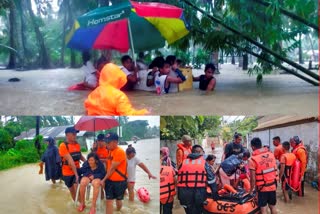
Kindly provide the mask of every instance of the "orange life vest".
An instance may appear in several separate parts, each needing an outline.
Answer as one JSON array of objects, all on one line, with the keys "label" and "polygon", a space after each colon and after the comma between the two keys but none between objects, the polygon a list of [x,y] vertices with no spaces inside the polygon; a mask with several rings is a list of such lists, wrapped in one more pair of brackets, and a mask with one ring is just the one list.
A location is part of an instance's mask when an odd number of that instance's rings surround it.
[{"label": "orange life vest", "polygon": [[266,148],[260,148],[262,149],[255,150],[252,155],[252,159],[256,164],[256,185],[259,191],[260,190],[266,186],[271,186],[276,184],[277,180],[277,169],[276,160],[273,153],[272,153]]},{"label": "orange life vest", "polygon": [[205,165],[206,162],[203,157],[201,157],[197,159],[193,159],[193,160],[188,158],[184,160],[181,167],[178,172],[178,182],[177,186],[180,187],[204,187],[206,186],[207,178],[206,174]]},{"label": "orange life vest", "polygon": [[[80,148],[79,150],[77,146],[78,144],[79,143],[73,144],[69,144],[71,143],[64,142],[65,145],[75,164],[78,169],[80,166],[80,162],[79,162],[81,158],[81,153]],[[63,166],[64,165],[68,165],[68,161],[63,157],[61,157],[62,161]],[[72,147],[72,151],[70,151],[69,147]]]},{"label": "orange life vest", "polygon": [[170,197],[176,195],[175,184],[174,179],[174,175],[175,173],[172,167],[170,166],[161,166],[160,175],[160,200],[163,199],[171,200],[170,199]]},{"label": "orange life vest", "polygon": [[292,152],[297,158],[298,159],[297,153],[299,149],[303,149],[305,151],[306,155],[306,164],[308,164],[308,153],[305,147],[304,147],[303,143],[301,143],[297,146],[295,146],[297,147],[293,149]]},{"label": "orange life vest", "polygon": [[180,148],[183,152],[183,160],[187,159],[187,156],[192,153],[191,151],[191,147],[187,148],[183,145],[185,144],[180,143],[178,145],[177,143],[178,151]]},{"label": "orange life vest", "polygon": [[284,156],[286,161],[285,164],[285,173],[284,173],[287,178],[290,177],[292,170],[292,166],[296,160],[296,156],[292,153],[285,153],[281,156]]}]

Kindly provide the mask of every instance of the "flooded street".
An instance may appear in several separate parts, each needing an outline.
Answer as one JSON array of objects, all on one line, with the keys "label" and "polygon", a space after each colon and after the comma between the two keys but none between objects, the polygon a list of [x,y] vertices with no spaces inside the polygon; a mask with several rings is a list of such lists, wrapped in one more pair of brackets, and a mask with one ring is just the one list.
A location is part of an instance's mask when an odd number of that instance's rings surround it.
[{"label": "flooded street", "polygon": [[[22,213],[31,214],[35,213],[52,214],[59,214],[64,213],[77,214],[79,213],[74,206],[72,199],[67,188],[62,181],[55,184],[45,181],[44,175],[38,175],[39,168],[37,164],[30,164],[0,172],[0,187],[2,196],[0,201],[1,213]],[[131,213],[138,214],[146,213],[151,214],[159,212],[159,177],[155,180],[149,180],[145,172],[139,167],[137,167],[136,182],[135,188],[144,187],[148,189],[151,196],[151,200],[148,204],[144,204],[136,198],[134,203],[128,203],[128,196],[125,196],[123,208],[122,208],[121,212],[114,212],[117,213]],[[157,175],[160,170],[159,165],[159,139],[140,140],[138,143],[132,145],[136,148],[137,156],[150,170],[153,174]],[[89,213],[91,201],[87,201],[87,207],[83,213]],[[102,209],[101,213],[105,213],[105,201],[102,201],[101,205]],[[121,146],[125,149],[127,146]]]},{"label": "flooded street", "polygon": [[[151,108],[151,114],[156,115],[192,115],[195,113],[201,115],[211,115],[215,114],[224,115],[264,115],[277,113],[278,114],[295,114],[314,115],[318,113],[318,88],[311,85],[289,74],[275,74],[263,76],[263,86],[257,86],[255,76],[248,76],[247,72],[240,70],[236,65],[224,64],[220,70],[221,74],[216,75],[217,81],[217,85],[214,93],[208,96],[202,96],[197,88],[199,83],[194,83],[194,90],[181,92],[180,93],[158,96],[154,93],[141,91],[130,92],[128,95],[135,108]],[[37,114],[48,115],[81,115],[85,113],[83,103],[90,91],[67,91],[68,87],[83,80],[83,75],[79,69],[54,69],[50,70],[15,71],[5,70],[0,71],[0,98],[2,101],[0,105],[0,113],[8,115],[33,115]],[[21,82],[8,82],[8,79],[15,77],[20,78]],[[193,70],[193,75],[198,76],[204,72],[201,70]],[[173,106],[184,106],[184,108],[176,108]]]},{"label": "flooded street", "polygon": [[[286,204],[284,202],[281,189],[280,189],[278,185],[277,194],[277,208],[278,214],[284,214],[288,213],[293,214],[302,214],[300,213],[309,214],[314,214],[318,213],[319,199],[318,194],[319,196],[319,192],[313,188],[311,188],[310,184],[306,183],[305,184],[305,196],[303,197],[297,197],[297,196],[293,194],[293,199],[290,203]],[[216,162],[217,163],[221,163],[221,159],[223,151],[223,150],[222,146],[218,145],[216,145],[216,147],[213,153],[211,152],[211,148],[206,148],[205,150],[206,154],[213,154],[217,157]],[[175,199],[173,213],[178,214],[185,214],[184,209],[180,206],[179,201],[176,197]]]}]

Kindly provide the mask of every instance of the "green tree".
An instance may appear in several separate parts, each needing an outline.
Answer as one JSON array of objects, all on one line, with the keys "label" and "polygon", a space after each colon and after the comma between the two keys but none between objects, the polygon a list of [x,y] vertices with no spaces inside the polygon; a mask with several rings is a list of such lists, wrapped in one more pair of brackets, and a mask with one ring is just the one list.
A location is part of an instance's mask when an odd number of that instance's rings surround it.
[{"label": "green tree", "polygon": [[9,133],[5,129],[1,128],[0,129],[0,150],[5,151],[13,147],[14,145],[13,140]]}]

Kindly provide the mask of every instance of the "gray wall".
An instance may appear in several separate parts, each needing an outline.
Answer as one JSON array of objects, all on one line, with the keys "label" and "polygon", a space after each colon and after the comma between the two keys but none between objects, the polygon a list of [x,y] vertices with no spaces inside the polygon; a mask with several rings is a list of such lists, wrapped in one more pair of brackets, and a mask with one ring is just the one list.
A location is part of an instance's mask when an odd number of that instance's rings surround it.
[{"label": "gray wall", "polygon": [[[176,163],[176,156],[177,144],[181,142],[180,140],[174,141],[175,140],[168,141],[170,140],[160,140],[160,148],[163,147],[168,147],[170,151],[170,155],[169,155],[172,161]],[[198,141],[196,140],[194,140],[192,144],[193,145],[197,144]]]},{"label": "gray wall", "polygon": [[276,136],[280,137],[282,142],[285,141],[289,141],[290,138],[296,135],[303,141],[305,146],[307,149],[309,156],[308,164],[307,169],[306,180],[311,181],[317,178],[318,172],[318,122],[311,122],[307,123],[279,128],[273,128],[266,130],[254,132],[252,133],[251,138],[255,137],[259,137],[262,141],[262,145],[269,145],[272,152],[274,149],[272,142],[272,138]]}]

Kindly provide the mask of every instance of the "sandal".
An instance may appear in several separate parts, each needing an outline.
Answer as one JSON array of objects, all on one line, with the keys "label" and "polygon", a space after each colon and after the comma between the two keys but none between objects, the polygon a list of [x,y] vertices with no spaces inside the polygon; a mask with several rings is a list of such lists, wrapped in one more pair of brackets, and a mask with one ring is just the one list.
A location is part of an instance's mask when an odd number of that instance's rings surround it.
[{"label": "sandal", "polygon": [[79,204],[78,209],[79,212],[81,212],[87,207],[83,204]]},{"label": "sandal", "polygon": [[95,207],[91,207],[89,214],[96,214],[96,208]]}]

